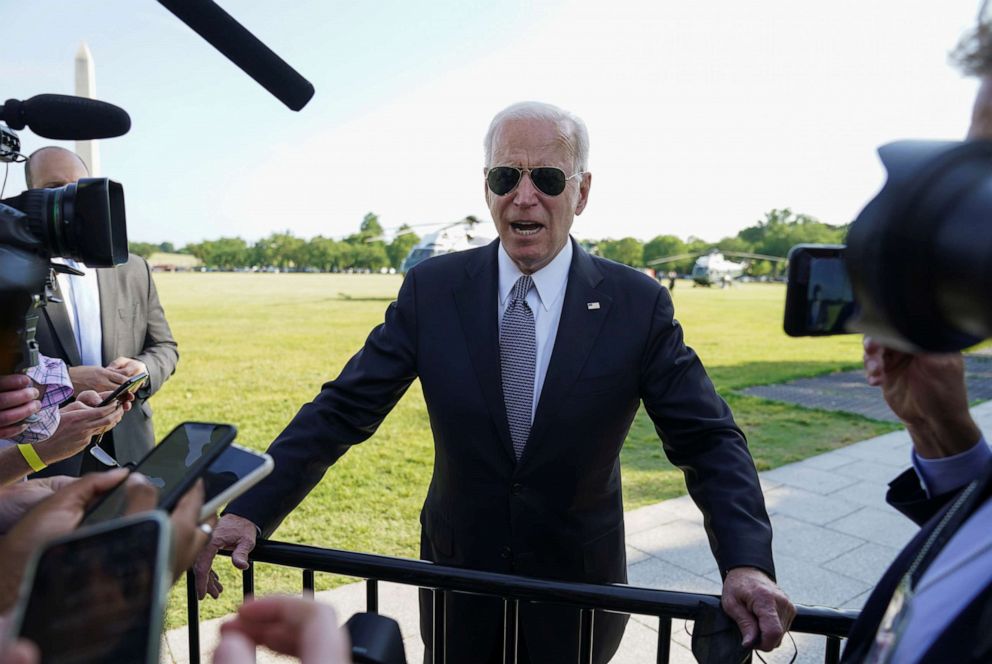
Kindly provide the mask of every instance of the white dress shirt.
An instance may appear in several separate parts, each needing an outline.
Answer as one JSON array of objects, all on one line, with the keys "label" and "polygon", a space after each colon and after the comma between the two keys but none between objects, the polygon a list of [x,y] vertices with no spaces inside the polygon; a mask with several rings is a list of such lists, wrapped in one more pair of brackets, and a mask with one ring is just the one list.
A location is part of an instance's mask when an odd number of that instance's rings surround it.
[{"label": "white dress shirt", "polygon": [[[534,286],[526,296],[526,301],[535,317],[536,353],[534,391],[532,406],[532,420],[536,412],[557,334],[573,251],[570,237],[565,246],[549,264],[532,274]],[[500,243],[498,250],[499,294],[498,302],[500,323],[509,302],[509,297],[514,285],[522,273]]]},{"label": "white dress shirt", "polygon": [[83,277],[58,273],[57,279],[80,353],[82,366],[103,366],[102,345],[101,308],[96,270],[71,260],[65,259],[58,261],[84,272]]}]

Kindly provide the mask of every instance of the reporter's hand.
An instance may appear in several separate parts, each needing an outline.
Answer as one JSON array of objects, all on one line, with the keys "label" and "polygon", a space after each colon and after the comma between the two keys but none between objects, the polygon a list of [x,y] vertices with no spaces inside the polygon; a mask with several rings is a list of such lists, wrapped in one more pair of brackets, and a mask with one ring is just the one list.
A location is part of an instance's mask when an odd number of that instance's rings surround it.
[{"label": "reporter's hand", "polygon": [[0,649],[0,664],[39,664],[40,660],[40,654],[36,645],[25,639],[17,639],[11,643],[4,644]]},{"label": "reporter's hand", "polygon": [[118,370],[96,366],[86,366],[68,367],[69,376],[76,394],[89,390],[97,392],[112,390],[127,380],[128,375]]},{"label": "reporter's hand", "polygon": [[0,489],[0,533],[5,533],[11,528],[31,509],[57,491],[74,482],[77,478],[66,476],[55,476],[12,483]]},{"label": "reporter's hand", "polygon": [[99,404],[102,398],[94,392],[88,391],[80,394],[76,401],[60,409],[60,424],[51,437],[35,444],[35,448],[44,462],[48,465],[75,455],[86,447],[92,437],[110,430],[119,422],[125,410],[117,401],[103,408],[91,404]]},{"label": "reporter's hand", "polygon": [[147,366],[142,362],[133,358],[123,357],[118,357],[107,366],[107,369],[124,374],[129,378],[142,373],[147,373]]},{"label": "reporter's hand", "polygon": [[884,399],[892,410],[906,425],[918,454],[925,458],[938,458],[966,452],[981,438],[981,432],[969,414],[963,359],[960,353],[937,354],[931,353],[910,354],[886,348],[869,337],[865,337],[863,358],[868,384],[881,388]]},{"label": "reporter's hand", "polygon": [[9,532],[0,542],[0,565],[5,571],[0,577],[0,611],[8,610],[16,598],[19,585],[29,558],[38,547],[52,538],[66,534],[78,526],[88,505],[98,496],[104,494],[125,479],[127,472],[124,468],[107,472],[90,474],[61,489],[28,512]]},{"label": "reporter's hand", "polygon": [[749,567],[741,567],[729,570],[724,582],[721,600],[722,608],[736,623],[742,635],[742,645],[747,648],[753,648],[769,651],[777,647],[788,630],[795,616],[795,607],[777,585],[760,569]]},{"label": "reporter's hand", "polygon": [[237,664],[253,660],[255,645],[262,645],[279,653],[300,658],[301,664],[351,664],[350,645],[347,633],[338,626],[336,614],[330,606],[306,598],[273,596],[249,602],[241,606],[235,618],[221,625],[221,641],[214,655],[213,664]]},{"label": "reporter's hand", "polygon": [[218,550],[232,550],[232,563],[239,569],[244,570],[248,568],[248,556],[255,546],[257,531],[254,523],[238,515],[228,514],[221,517],[214,530],[211,540],[198,556],[194,568],[198,598],[203,599],[208,593],[216,600],[224,589],[211,567]]},{"label": "reporter's hand", "polygon": [[23,432],[28,426],[23,420],[39,411],[41,407],[38,390],[32,386],[32,382],[28,376],[21,374],[0,375],[0,438],[10,438]]}]

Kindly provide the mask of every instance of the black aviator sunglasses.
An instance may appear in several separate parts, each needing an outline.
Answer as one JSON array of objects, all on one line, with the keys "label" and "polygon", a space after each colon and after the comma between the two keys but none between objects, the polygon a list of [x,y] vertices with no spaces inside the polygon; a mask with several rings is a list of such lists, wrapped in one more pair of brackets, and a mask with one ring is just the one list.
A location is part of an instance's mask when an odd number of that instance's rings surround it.
[{"label": "black aviator sunglasses", "polygon": [[507,166],[496,166],[487,170],[486,179],[489,189],[495,194],[501,196],[511,193],[518,185],[524,173],[529,173],[534,186],[542,193],[549,196],[557,196],[564,191],[567,181],[581,176],[585,173],[581,171],[567,177],[563,170],[555,167],[539,167],[530,169]]}]

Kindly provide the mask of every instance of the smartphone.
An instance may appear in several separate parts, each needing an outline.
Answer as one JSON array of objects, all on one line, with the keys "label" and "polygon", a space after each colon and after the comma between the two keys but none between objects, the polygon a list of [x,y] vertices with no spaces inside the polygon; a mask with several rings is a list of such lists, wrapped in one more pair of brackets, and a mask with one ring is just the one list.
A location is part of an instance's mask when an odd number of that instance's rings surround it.
[{"label": "smartphone", "polygon": [[126,393],[136,393],[148,379],[148,374],[143,372],[131,377],[122,384],[117,387],[110,395],[99,404],[99,407],[105,407]]},{"label": "smartphone", "polygon": [[844,245],[826,245],[803,244],[793,247],[788,256],[789,264],[784,323],[785,332],[791,336],[819,336],[854,333],[849,324],[857,317],[858,309],[844,261]]},{"label": "smartphone", "polygon": [[78,530],[43,546],[29,564],[11,622],[11,635],[32,641],[41,651],[41,662],[48,664],[83,664],[113,662],[158,663],[164,608],[167,599],[171,573],[169,564],[171,527],[167,516],[162,511],[151,511]]},{"label": "smartphone", "polygon": [[206,519],[224,504],[241,495],[270,473],[274,466],[273,460],[268,454],[260,453],[232,444],[209,466],[203,476],[205,487],[204,503],[200,516],[201,521]]},{"label": "smartphone", "polygon": [[[229,446],[236,436],[236,428],[228,424],[185,422],[174,429],[134,467],[133,472],[141,472],[157,487],[159,495],[158,507],[170,512],[181,497],[203,473],[206,468]],[[87,513],[82,520],[84,524],[97,523],[118,517],[123,514],[126,504],[126,489],[123,482],[103,496]]]}]

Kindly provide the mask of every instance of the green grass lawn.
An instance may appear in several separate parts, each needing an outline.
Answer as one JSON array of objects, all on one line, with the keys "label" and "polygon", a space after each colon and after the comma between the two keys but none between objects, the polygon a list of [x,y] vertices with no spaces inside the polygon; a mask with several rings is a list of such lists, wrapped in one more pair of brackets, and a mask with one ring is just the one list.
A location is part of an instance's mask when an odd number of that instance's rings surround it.
[{"label": "green grass lawn", "polygon": [[[400,286],[400,276],[373,275],[184,273],[156,275],[157,287],[182,355],[177,373],[153,399],[157,435],[161,437],[180,421],[191,420],[231,422],[239,428],[238,443],[262,450],[360,346]],[[798,340],[787,338],[780,329],[785,288],[778,284],[748,284],[726,290],[693,288],[683,280],[674,291],[677,316],[685,327],[687,343],[696,349],[748,437],[758,468],[767,469],[891,430],[892,425],[841,414],[812,411],[732,393],[740,388],[857,367],[860,363],[860,337],[848,336]],[[274,537],[286,541],[415,558],[419,535],[418,516],[430,477],[433,449],[420,385],[415,383],[372,439],[354,449],[329,471],[329,476],[282,525]],[[685,493],[680,473],[667,462],[649,419],[641,412],[633,425],[622,456],[626,509],[630,509]],[[226,560],[215,565],[228,591],[222,599],[201,604],[204,619],[231,612],[240,600],[240,580]],[[257,592],[299,589],[299,573],[264,566],[256,578]],[[178,584],[169,603],[168,625],[185,623],[185,584]],[[318,575],[318,589],[336,586],[341,580]]]}]

